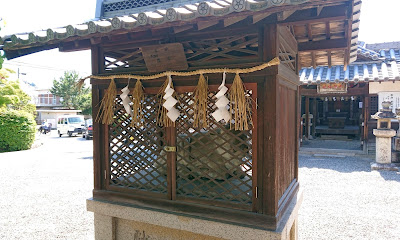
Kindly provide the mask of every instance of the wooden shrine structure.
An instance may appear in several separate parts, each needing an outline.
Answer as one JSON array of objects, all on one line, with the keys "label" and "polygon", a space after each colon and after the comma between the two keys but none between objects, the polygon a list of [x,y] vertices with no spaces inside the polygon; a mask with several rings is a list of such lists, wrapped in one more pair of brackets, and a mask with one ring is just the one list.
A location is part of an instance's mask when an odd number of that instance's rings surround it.
[{"label": "wooden shrine structure", "polygon": [[[157,122],[160,106],[159,91],[166,77],[141,81],[144,88],[143,110],[144,121],[142,126],[133,128],[119,96],[115,98],[113,123],[109,124],[94,123],[93,132],[94,187],[93,197],[87,201],[88,210],[95,212],[95,239],[178,239],[297,239],[297,213],[302,197],[298,182],[299,84],[298,70],[305,67],[324,65],[347,65],[355,59],[361,0],[230,0],[202,2],[190,1],[166,1],[98,0],[98,20],[79,25],[3,37],[0,42],[9,59],[44,50],[56,48],[64,52],[90,49],[92,53],[92,78],[93,116],[97,116],[101,102],[110,84],[110,79],[100,79],[95,77],[123,74],[149,75],[165,71],[187,71],[218,68],[246,69],[280,58],[280,64],[240,76],[244,83],[246,96],[251,98],[252,128],[243,131],[231,130],[225,121],[217,121],[210,115],[215,109],[215,95],[223,74],[204,74],[209,84],[207,127],[194,127],[193,95],[199,76],[171,76],[178,101],[176,108],[181,112],[174,126],[164,127]],[[117,96],[126,85],[133,89],[137,79],[121,76],[112,77],[116,84]],[[227,87],[233,83],[234,74],[226,74]]]},{"label": "wooden shrine structure", "polygon": [[[302,97],[302,113],[304,126],[302,131],[305,138],[312,136],[324,134],[335,135],[355,135],[361,139],[361,143],[365,152],[369,154],[375,154],[375,137],[372,130],[377,128],[377,121],[369,117],[382,109],[381,105],[383,101],[390,101],[392,110],[395,114],[395,109],[400,108],[400,73],[399,69],[400,65],[400,51],[399,42],[368,44],[359,41],[357,48],[357,60],[351,64],[345,69],[344,65],[330,66],[321,66],[314,68],[305,67],[299,71],[301,85],[300,90]],[[392,122],[392,128],[398,130],[398,121]],[[342,125],[329,125],[333,121],[342,121]],[[312,121],[306,121],[305,119],[310,119],[312,115]]]}]

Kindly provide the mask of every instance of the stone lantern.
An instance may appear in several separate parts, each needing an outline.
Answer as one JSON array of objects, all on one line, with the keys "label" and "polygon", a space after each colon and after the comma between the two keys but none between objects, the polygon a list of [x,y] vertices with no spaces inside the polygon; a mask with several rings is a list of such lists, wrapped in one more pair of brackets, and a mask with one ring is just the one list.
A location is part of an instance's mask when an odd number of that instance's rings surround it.
[{"label": "stone lantern", "polygon": [[392,111],[390,107],[391,102],[382,102],[383,109],[381,111],[376,113],[376,114],[371,116],[372,119],[378,119],[377,128],[373,130],[373,133],[376,137],[376,163],[381,164],[391,164],[391,138],[396,135],[396,131],[391,128],[391,120],[396,119],[396,115]]},{"label": "stone lantern", "polygon": [[400,161],[400,108],[396,108],[395,110],[397,119],[398,119],[399,123],[399,128],[395,137],[394,138],[394,143],[392,157],[391,161],[394,163],[399,163]]}]

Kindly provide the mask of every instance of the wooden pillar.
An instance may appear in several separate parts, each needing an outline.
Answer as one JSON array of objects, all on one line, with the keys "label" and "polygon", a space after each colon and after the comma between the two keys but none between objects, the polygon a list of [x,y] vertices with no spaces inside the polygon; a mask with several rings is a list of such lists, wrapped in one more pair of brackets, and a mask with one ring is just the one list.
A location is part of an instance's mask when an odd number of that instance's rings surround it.
[{"label": "wooden pillar", "polygon": [[[259,157],[257,168],[261,168],[261,181],[257,183],[262,187],[261,200],[261,205],[262,213],[269,216],[278,224],[298,190],[298,184],[297,180],[298,172],[298,151],[299,117],[299,81],[298,76],[295,71],[284,64],[270,67],[267,71],[264,82],[258,86],[263,96],[263,104],[258,107],[263,109],[256,113],[263,117],[258,123],[259,131],[263,131],[256,136],[260,139],[261,150],[257,152]],[[291,36],[287,28],[280,28],[275,25],[268,25],[264,27],[263,36],[263,61],[268,61],[279,56],[279,42],[283,35],[287,38]],[[294,40],[289,40],[295,43],[297,48],[297,42]]]},{"label": "wooden pillar", "polygon": [[305,125],[304,123],[305,129],[305,138],[308,139],[309,139],[310,135],[309,128],[309,121],[310,117],[309,114],[310,108],[309,110],[310,101],[308,96],[307,95],[305,102]]},{"label": "wooden pillar", "polygon": [[[264,183],[262,197],[263,195],[263,213],[268,215],[275,216],[278,210],[278,201],[279,201],[277,189],[278,180],[277,176],[277,114],[278,109],[277,94],[278,90],[277,65],[270,68],[276,70],[276,74],[268,76],[265,79],[264,91],[265,101],[263,114],[264,116],[263,126],[264,132],[263,147],[264,151],[263,158],[263,181]],[[263,40],[263,59],[266,63],[271,60],[279,54],[279,50],[277,36],[277,25],[266,25],[264,29]]]},{"label": "wooden pillar", "polygon": [[313,125],[312,123],[311,134],[314,138],[315,136],[315,132],[316,132],[315,130],[318,113],[317,104],[317,98],[314,98],[313,100],[312,109],[313,121],[312,119]]},{"label": "wooden pillar", "polygon": [[370,100],[369,95],[367,95],[363,97],[364,99],[363,105],[364,121],[364,125],[363,129],[364,133],[363,142],[364,140],[364,145],[365,147],[368,143],[368,122],[370,115]]},{"label": "wooden pillar", "polygon": [[[104,175],[105,168],[104,151],[104,137],[103,125],[94,120],[93,123],[93,154],[94,176],[94,190],[100,190],[104,188],[104,184],[105,180]],[[102,53],[101,49],[97,46],[93,46],[91,49],[92,71],[92,74],[95,75],[100,73],[102,68],[102,63],[101,59]],[[92,85],[92,116],[97,116],[99,110],[100,102],[102,98],[102,90],[99,89],[98,85]]]}]

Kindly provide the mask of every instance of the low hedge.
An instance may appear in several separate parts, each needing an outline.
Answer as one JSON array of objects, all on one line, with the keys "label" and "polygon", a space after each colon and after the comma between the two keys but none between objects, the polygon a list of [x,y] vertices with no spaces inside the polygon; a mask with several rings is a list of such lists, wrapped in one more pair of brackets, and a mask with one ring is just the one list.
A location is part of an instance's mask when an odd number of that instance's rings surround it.
[{"label": "low hedge", "polygon": [[8,151],[12,151],[25,150],[30,148],[33,143],[35,139],[36,127],[36,123],[32,115],[26,112],[13,110],[0,110],[0,152]]}]

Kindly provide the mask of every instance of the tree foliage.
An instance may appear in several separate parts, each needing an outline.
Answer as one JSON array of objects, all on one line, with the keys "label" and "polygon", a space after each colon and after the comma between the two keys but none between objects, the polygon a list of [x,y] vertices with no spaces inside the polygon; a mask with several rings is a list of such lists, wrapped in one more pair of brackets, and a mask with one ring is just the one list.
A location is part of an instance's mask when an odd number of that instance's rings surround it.
[{"label": "tree foliage", "polygon": [[[4,62],[5,55],[2,50],[1,52],[0,50],[0,69],[2,69],[3,62]],[[0,31],[2,28],[2,26],[5,26],[5,22],[1,17],[0,20]]]},{"label": "tree foliage", "polygon": [[0,109],[8,109],[19,110],[27,112],[33,115],[35,114],[36,109],[35,105],[30,103],[31,97],[22,90],[18,80],[15,81],[9,80],[8,81],[9,73],[13,73],[13,71],[8,69],[0,69]]},{"label": "tree foliage", "polygon": [[53,81],[53,85],[50,91],[54,95],[61,97],[63,106],[70,108],[78,109],[82,110],[82,113],[86,115],[91,115],[92,111],[91,104],[91,92],[89,87],[82,87],[79,91],[77,84],[79,79],[79,75],[74,71],[65,71],[64,74],[58,81],[56,80]]},{"label": "tree foliage", "polygon": [[7,109],[0,112],[0,152],[8,151],[12,151],[25,150],[30,148],[33,143],[35,138],[36,128],[36,123],[32,114],[30,114],[24,111],[19,111]]}]

